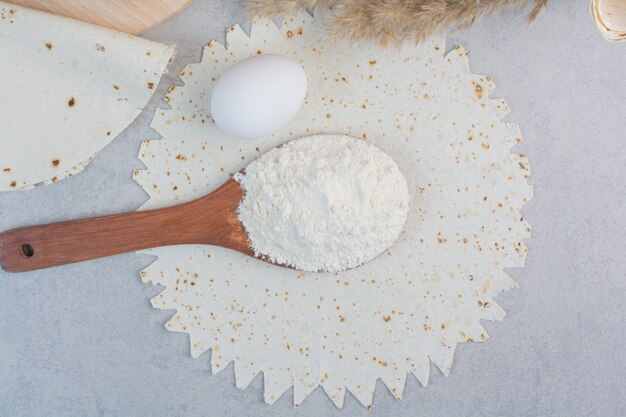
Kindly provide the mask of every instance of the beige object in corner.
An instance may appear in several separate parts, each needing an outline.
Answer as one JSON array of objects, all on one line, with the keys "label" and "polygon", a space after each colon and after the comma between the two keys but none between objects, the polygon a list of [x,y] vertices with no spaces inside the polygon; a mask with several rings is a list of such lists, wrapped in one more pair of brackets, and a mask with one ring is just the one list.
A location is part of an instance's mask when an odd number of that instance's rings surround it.
[{"label": "beige object in corner", "polygon": [[626,0],[591,0],[591,13],[598,28],[607,40],[621,41],[626,39]]},{"label": "beige object in corner", "polygon": [[192,0],[145,0],[139,1],[117,0],[10,0],[11,3],[79,20],[131,34],[137,34],[142,33],[164,22],[182,11],[190,4]]}]

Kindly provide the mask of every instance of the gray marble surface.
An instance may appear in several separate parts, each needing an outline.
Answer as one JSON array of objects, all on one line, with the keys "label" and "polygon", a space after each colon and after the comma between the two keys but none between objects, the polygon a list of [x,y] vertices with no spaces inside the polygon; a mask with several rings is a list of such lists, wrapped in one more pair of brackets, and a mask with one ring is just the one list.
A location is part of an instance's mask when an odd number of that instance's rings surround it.
[{"label": "gray marble surface", "polygon": [[[626,416],[626,323],[625,319],[626,275],[626,43],[608,43],[599,36],[590,18],[586,1],[552,0],[549,10],[528,31],[521,13],[511,12],[483,20],[468,32],[450,34],[448,47],[460,42],[469,49],[472,71],[491,75],[498,86],[492,96],[506,98],[512,111],[506,119],[520,124],[525,140],[517,149],[530,155],[535,196],[523,212],[534,228],[526,268],[509,270],[521,287],[497,298],[508,314],[504,322],[484,323],[492,338],[485,343],[459,345],[451,375],[446,379],[433,367],[430,385],[423,389],[413,377],[408,379],[404,400],[398,403],[379,382],[372,411],[366,411],[349,393],[343,410],[338,412],[320,389],[294,410],[290,390],[271,407],[263,403],[261,375],[244,392],[235,388],[232,366],[215,376],[209,370],[210,352],[195,360],[190,357],[187,335],[167,332],[163,325],[172,313],[152,309],[148,300],[160,290],[141,283],[137,272],[151,262],[150,256],[132,254],[15,276],[0,271],[0,416],[231,416],[288,415],[501,416]],[[142,139],[159,137],[147,125],[167,85],[180,82],[175,75],[184,64],[199,60],[202,45],[212,38],[223,39],[227,27],[237,21],[248,27],[237,2],[226,0],[197,0],[184,13],[145,35],[149,38],[178,45],[178,56],[154,99],[137,120],[79,175],[46,188],[0,194],[0,230],[19,226],[134,210],[148,197],[131,179],[132,170],[143,166],[135,157]]]}]

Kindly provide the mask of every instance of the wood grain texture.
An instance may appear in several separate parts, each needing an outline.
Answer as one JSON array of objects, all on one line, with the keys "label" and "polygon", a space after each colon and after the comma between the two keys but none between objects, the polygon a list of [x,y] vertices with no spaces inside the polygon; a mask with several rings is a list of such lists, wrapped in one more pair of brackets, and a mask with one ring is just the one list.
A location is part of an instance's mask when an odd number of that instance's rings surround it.
[{"label": "wood grain texture", "polygon": [[167,20],[180,12],[190,4],[192,0],[6,0],[12,3],[80,20],[131,34],[136,34],[144,32]]},{"label": "wood grain texture", "polygon": [[[236,210],[244,192],[238,183],[231,179],[213,193],[196,200],[181,205],[157,210],[143,211],[44,225],[13,229],[0,234],[0,267],[9,272],[22,272],[77,262],[155,247],[184,244],[208,244],[232,249],[254,257],[247,234],[243,226],[238,219]],[[30,251],[29,246],[32,250],[32,256],[28,256]]]}]

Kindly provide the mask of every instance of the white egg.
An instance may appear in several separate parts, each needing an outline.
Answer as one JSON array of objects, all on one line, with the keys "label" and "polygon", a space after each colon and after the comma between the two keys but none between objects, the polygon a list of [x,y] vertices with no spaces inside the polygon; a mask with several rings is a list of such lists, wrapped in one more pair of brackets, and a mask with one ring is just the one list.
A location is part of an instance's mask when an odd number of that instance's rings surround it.
[{"label": "white egg", "polygon": [[298,62],[288,57],[274,54],[265,54],[248,58],[234,65],[221,76],[215,85],[211,100],[211,114],[216,124],[223,132],[236,137],[250,139],[266,136],[282,128],[295,116],[303,103],[307,87],[306,73]]}]

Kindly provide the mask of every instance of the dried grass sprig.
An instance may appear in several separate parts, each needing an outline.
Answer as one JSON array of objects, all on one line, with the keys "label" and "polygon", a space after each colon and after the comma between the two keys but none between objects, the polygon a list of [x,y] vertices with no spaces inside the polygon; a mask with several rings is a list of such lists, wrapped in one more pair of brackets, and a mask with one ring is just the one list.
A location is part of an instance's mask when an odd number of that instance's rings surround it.
[{"label": "dried grass sprig", "polygon": [[496,13],[507,9],[523,7],[532,3],[533,7],[527,18],[531,23],[547,5],[548,0],[247,0],[247,14],[274,17],[288,14],[303,9],[332,8],[328,26],[332,38],[344,38],[352,41],[367,40],[377,42],[383,46],[397,45],[403,41],[411,39],[418,42],[433,34],[444,32],[451,27],[461,30],[468,28],[483,16]]},{"label": "dried grass sprig", "polygon": [[532,10],[531,11],[528,16],[529,23],[535,20],[538,15],[543,9],[547,8],[548,0],[536,0]]}]

